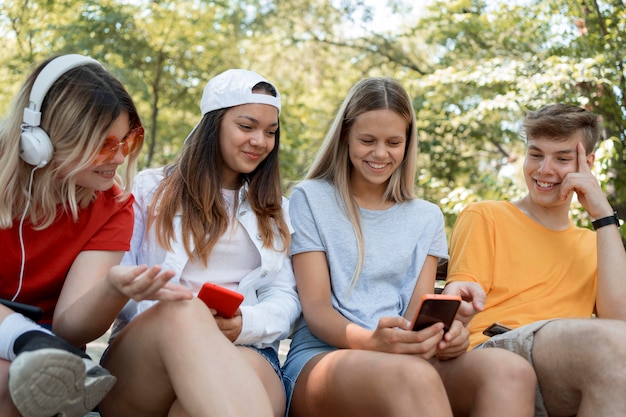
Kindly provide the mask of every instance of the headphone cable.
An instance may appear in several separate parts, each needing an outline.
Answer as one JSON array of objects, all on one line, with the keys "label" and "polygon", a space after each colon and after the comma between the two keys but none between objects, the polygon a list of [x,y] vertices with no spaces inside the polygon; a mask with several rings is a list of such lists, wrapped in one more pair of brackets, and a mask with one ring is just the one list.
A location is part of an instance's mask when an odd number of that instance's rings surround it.
[{"label": "headphone cable", "polygon": [[20,269],[19,282],[17,290],[11,301],[15,301],[21,291],[23,280],[25,265],[25,249],[23,235],[23,225],[24,221],[29,209],[30,205],[31,194],[34,175],[34,173],[38,168],[36,165],[31,171],[29,182],[28,191],[28,196],[25,209],[20,220],[18,232],[19,233],[19,237],[21,253],[21,265]]}]

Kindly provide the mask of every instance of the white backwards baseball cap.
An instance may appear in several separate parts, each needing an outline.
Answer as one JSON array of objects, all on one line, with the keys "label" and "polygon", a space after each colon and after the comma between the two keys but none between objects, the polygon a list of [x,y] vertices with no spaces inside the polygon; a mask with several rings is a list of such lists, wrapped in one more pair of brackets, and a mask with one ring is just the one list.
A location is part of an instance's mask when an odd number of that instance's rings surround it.
[{"label": "white backwards baseball cap", "polygon": [[[200,105],[201,112],[203,116],[209,112],[220,109],[246,104],[267,104],[276,107],[279,113],[281,108],[280,94],[274,85],[255,72],[243,69],[230,69],[214,77],[208,82],[204,90]],[[264,82],[270,84],[276,89],[277,94],[276,98],[266,93],[257,93],[252,91],[253,87],[260,82]]]}]

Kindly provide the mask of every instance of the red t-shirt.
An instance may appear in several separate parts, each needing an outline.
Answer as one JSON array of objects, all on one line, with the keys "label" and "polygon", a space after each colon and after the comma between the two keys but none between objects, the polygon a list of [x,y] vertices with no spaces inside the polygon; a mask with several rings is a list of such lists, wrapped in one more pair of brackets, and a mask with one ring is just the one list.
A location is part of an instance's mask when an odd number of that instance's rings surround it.
[{"label": "red t-shirt", "polygon": [[[84,209],[79,211],[78,221],[74,222],[70,213],[61,212],[55,222],[44,230],[33,230],[30,223],[25,219],[22,232],[25,252],[25,265],[21,291],[15,301],[41,307],[43,311],[41,323],[51,324],[55,307],[69,269],[80,252],[90,250],[121,251],[129,250],[133,227],[133,196],[121,203],[116,197],[119,193],[119,189],[115,187],[107,191],[97,193],[94,202]],[[18,288],[22,256],[19,238],[19,218],[10,229],[0,229],[0,298],[12,299]]]}]

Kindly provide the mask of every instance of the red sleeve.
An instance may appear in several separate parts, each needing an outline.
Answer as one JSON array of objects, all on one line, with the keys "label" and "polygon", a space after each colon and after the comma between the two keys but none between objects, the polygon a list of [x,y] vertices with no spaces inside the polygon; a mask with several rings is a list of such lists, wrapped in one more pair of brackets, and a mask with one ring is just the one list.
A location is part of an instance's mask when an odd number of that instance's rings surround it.
[{"label": "red sleeve", "polygon": [[122,201],[111,194],[106,194],[106,198],[103,199],[102,204],[97,204],[93,213],[94,216],[108,217],[107,221],[103,223],[84,246],[82,250],[128,251],[130,248],[130,241],[132,236],[133,230],[134,215],[133,206],[134,199],[132,195],[127,199]]}]

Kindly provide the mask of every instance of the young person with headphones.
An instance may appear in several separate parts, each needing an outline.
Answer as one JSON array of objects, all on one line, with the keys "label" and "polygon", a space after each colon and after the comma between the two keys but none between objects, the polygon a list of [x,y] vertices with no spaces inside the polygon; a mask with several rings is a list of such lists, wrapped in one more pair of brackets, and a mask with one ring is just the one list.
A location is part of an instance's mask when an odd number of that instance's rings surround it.
[{"label": "young person with headphones", "polygon": [[[133,215],[130,186],[143,139],[143,129],[133,101],[121,83],[98,62],[88,57],[72,54],[49,59],[37,67],[21,88],[0,128],[0,239],[3,247],[0,272],[0,297],[5,303],[18,302],[42,313],[39,324],[0,304],[0,416],[40,417],[61,414],[67,417],[81,417],[94,408],[113,386],[116,379],[95,363],[79,348],[103,334],[130,296],[136,296],[157,280],[159,289],[169,277],[155,268],[115,269],[128,249],[132,233]],[[192,295],[174,289],[162,298],[187,298]],[[116,171],[125,161],[124,182]],[[157,298],[162,295],[153,291],[140,295]]]}]

